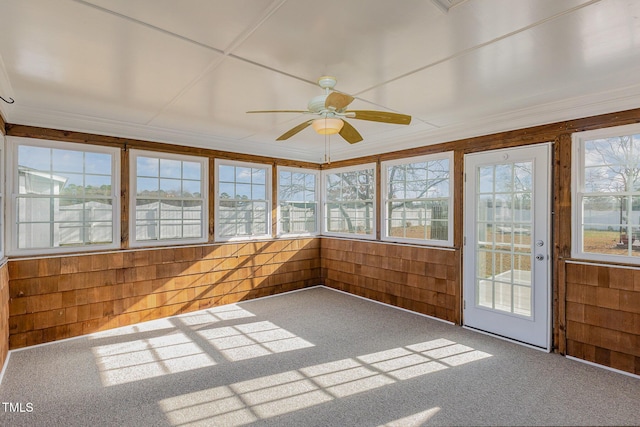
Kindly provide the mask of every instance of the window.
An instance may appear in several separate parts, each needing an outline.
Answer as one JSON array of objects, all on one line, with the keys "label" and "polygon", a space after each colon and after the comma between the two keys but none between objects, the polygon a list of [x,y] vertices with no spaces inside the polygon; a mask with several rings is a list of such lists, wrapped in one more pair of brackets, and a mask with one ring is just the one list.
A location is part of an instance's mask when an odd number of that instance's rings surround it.
[{"label": "window", "polygon": [[574,227],[572,248],[574,257],[598,260],[640,262],[640,125],[631,125],[573,134],[573,203]]},{"label": "window", "polygon": [[11,224],[9,228],[12,251],[19,254],[76,251],[86,248],[97,249],[115,248],[120,246],[119,227],[119,149],[115,148],[19,138],[8,138],[10,165],[8,188],[12,191],[12,208],[9,214]]},{"label": "window", "polygon": [[207,232],[207,178],[208,158],[157,153],[135,150],[131,150],[130,186],[131,190],[131,246],[206,242],[208,237]]},{"label": "window", "polygon": [[375,208],[374,204],[375,198],[375,164],[367,164],[362,166],[329,170],[324,173],[324,190],[325,194],[324,205],[325,218],[323,231],[328,234],[343,235],[358,235],[362,237],[375,238]]},{"label": "window", "polygon": [[453,152],[402,160],[382,162],[383,186],[383,240],[414,243],[423,243],[437,245],[452,245],[452,183],[450,168],[453,163]]},{"label": "window", "polygon": [[217,197],[215,221],[216,239],[220,241],[271,237],[271,166],[258,164],[216,160],[216,193]]},{"label": "window", "polygon": [[319,172],[301,169],[278,167],[278,235],[291,235],[316,234],[318,230],[318,196],[317,185]]}]

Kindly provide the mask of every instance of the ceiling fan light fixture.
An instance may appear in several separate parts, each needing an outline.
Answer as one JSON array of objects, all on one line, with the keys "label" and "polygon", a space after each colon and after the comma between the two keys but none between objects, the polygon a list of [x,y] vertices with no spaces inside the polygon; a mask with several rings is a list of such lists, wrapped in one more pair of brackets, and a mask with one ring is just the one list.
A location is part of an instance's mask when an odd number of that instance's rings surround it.
[{"label": "ceiling fan light fixture", "polygon": [[343,126],[344,126],[344,122],[340,119],[334,118],[320,118],[314,120],[312,124],[313,129],[320,135],[330,135],[339,133]]}]

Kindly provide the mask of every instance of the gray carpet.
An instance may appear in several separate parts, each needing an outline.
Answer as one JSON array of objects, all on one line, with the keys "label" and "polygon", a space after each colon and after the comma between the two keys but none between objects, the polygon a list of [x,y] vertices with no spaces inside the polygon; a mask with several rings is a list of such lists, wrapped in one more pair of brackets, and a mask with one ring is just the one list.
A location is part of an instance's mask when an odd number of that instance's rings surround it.
[{"label": "gray carpet", "polygon": [[525,347],[321,287],[221,307],[55,343],[12,352],[0,388],[0,424],[4,426],[334,426],[519,425],[640,425],[640,380]]}]

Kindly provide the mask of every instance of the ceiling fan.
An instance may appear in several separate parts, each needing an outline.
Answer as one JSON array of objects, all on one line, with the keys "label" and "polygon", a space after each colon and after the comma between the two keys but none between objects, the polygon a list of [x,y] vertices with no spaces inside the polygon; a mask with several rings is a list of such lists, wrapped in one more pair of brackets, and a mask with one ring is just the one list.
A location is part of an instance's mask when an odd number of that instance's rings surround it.
[{"label": "ceiling fan", "polygon": [[411,116],[397,113],[371,110],[347,110],[348,105],[353,101],[354,97],[340,92],[332,91],[337,81],[335,77],[329,76],[323,76],[318,79],[319,86],[325,90],[325,94],[314,97],[309,101],[307,110],[270,110],[250,111],[246,113],[296,113],[311,114],[319,117],[304,122],[286,132],[275,140],[280,141],[288,139],[309,126],[313,127],[318,134],[338,134],[348,142],[352,144],[362,141],[362,137],[356,129],[344,119],[349,118],[395,124],[409,125],[411,121]]}]

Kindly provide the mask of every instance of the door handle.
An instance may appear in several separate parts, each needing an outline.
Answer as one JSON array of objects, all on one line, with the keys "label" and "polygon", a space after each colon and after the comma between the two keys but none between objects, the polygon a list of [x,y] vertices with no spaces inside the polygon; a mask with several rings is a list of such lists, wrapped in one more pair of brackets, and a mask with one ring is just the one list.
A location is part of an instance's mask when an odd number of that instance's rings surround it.
[{"label": "door handle", "polygon": [[543,261],[545,258],[546,257],[542,254],[538,254],[535,256],[536,260],[541,261]]}]

